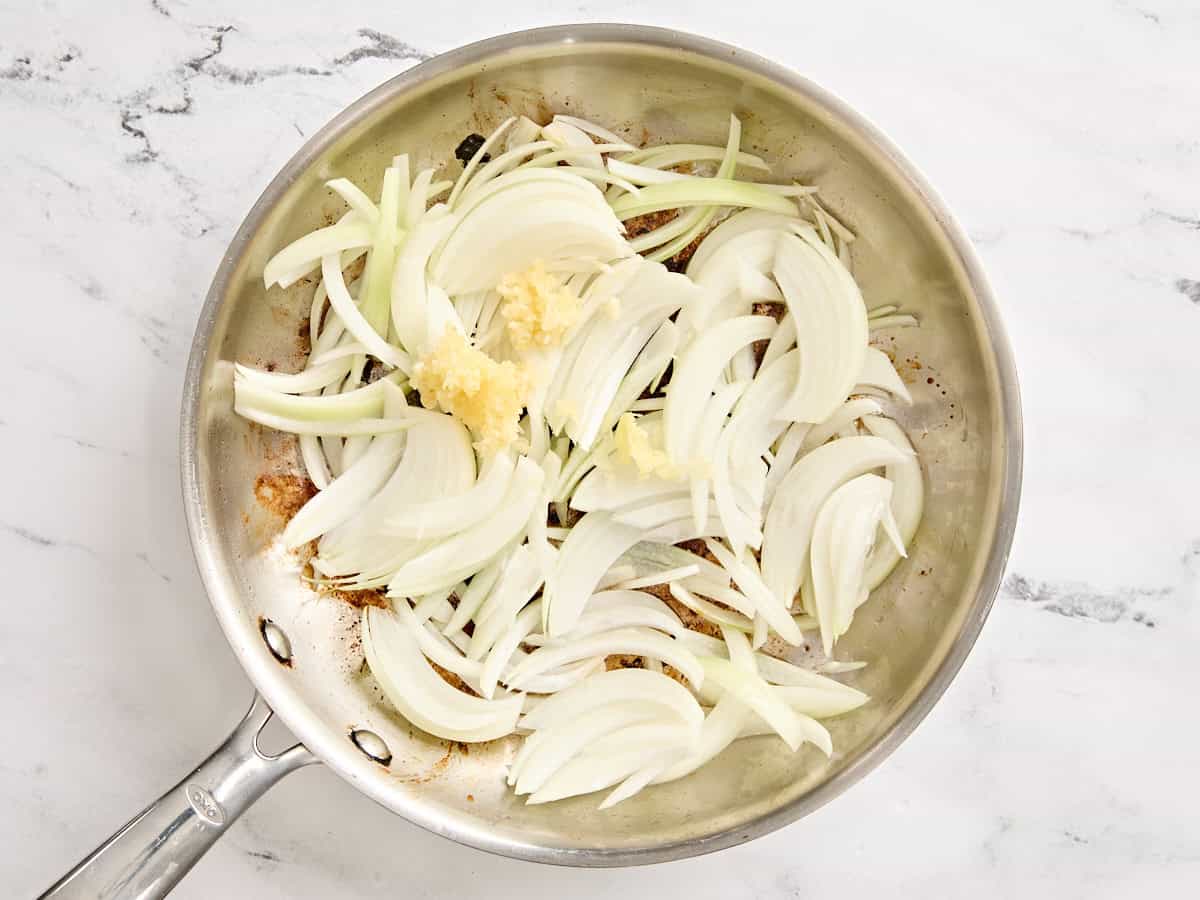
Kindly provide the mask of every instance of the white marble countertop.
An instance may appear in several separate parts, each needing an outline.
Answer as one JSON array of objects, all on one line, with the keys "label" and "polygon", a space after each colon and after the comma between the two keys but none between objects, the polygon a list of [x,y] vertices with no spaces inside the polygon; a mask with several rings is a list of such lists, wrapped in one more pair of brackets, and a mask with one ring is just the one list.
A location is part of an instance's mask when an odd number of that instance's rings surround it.
[{"label": "white marble countertop", "polygon": [[467,850],[407,825],[316,767],[293,775],[246,815],[178,890],[185,897],[527,897],[529,877],[570,898],[608,897],[1070,897],[1193,896],[1200,874],[1197,684],[1200,679],[1200,534],[1195,387],[1200,381],[1200,13],[1186,0],[987,4],[696,3],[688,14],[627,1],[402,4],[346,0],[301,12],[284,2],[9,3],[0,4],[0,240],[3,262],[0,554],[9,577],[0,645],[0,717],[7,737],[0,769],[0,879],[6,896],[32,896],[204,755],[241,713],[251,690],[212,618],[190,556],[179,492],[176,443],[182,373],[197,310],[220,255],[245,210],[304,137],[365,90],[431,54],[504,30],[572,20],[630,20],[688,28],[773,56],[832,89],[889,132],[938,188],[975,238],[1000,298],[1021,371],[1028,441],[1021,520],[1007,583],[968,664],[927,721],[875,774],[814,816],[747,846],[690,862],[626,871],[548,870]]}]

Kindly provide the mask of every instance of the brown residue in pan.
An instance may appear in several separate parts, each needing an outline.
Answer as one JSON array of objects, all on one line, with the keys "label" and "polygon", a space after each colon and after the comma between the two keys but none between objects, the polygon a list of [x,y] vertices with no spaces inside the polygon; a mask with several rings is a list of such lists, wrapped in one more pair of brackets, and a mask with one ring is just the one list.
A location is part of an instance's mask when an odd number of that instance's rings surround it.
[{"label": "brown residue in pan", "polygon": [[[913,384],[919,382],[927,367],[915,356],[901,357],[897,354],[889,354],[898,374],[903,382],[907,384]],[[927,383],[934,383],[934,379],[929,379]]]},{"label": "brown residue in pan", "polygon": [[390,608],[383,590],[364,590],[348,591],[318,586],[317,589],[319,593],[344,602],[355,608],[361,609],[367,606],[372,606],[380,608]]},{"label": "brown residue in pan", "polygon": [[285,521],[290,520],[317,492],[316,486],[307,477],[294,474],[262,474],[256,479],[254,487],[254,496],[261,506]]},{"label": "brown residue in pan", "polygon": [[399,780],[412,784],[422,784],[430,782],[444,774],[450,764],[456,744],[455,742],[449,742],[446,747],[445,754],[432,765],[427,771],[401,776]]},{"label": "brown residue in pan", "polygon": [[478,696],[463,680],[460,676],[445,669],[432,660],[428,660],[429,664],[439,675],[445,682],[463,693],[473,696]]},{"label": "brown residue in pan", "polygon": [[675,218],[678,213],[674,210],[666,210],[633,217],[625,221],[626,235],[628,240],[659,228]]},{"label": "brown residue in pan", "polygon": [[295,552],[303,558],[302,579],[319,594],[341,601],[356,609],[372,606],[387,609],[390,605],[383,589],[342,590],[319,582],[311,562],[317,551],[315,539]]},{"label": "brown residue in pan", "polygon": [[606,671],[611,671],[616,669],[631,668],[644,668],[644,661],[642,657],[634,654],[615,654],[605,657],[605,667]]},{"label": "brown residue in pan", "polygon": [[774,318],[777,322],[782,320],[787,311],[785,304],[779,302],[767,301],[757,302],[752,304],[752,312],[754,315],[767,316]]},{"label": "brown residue in pan", "polygon": [[[754,302],[752,306],[752,314],[773,317],[777,322],[782,320],[787,311],[786,307],[783,303],[775,302]],[[757,365],[761,366],[767,348],[770,340],[763,340],[752,343],[752,347]]]},{"label": "brown residue in pan", "polygon": [[[657,229],[676,218],[678,214],[676,210],[664,210],[631,218],[625,221],[626,237],[631,239]],[[674,272],[683,272],[687,266],[699,245],[707,234],[707,230],[675,255],[664,261],[665,267]]]},{"label": "brown residue in pan", "polygon": [[310,316],[304,316],[299,323],[297,333],[297,352],[302,355],[307,356],[311,351]]},{"label": "brown residue in pan", "polygon": [[707,237],[708,231],[705,231],[698,236],[690,243],[676,254],[663,262],[666,268],[673,272],[681,273],[685,271],[693,256],[703,240]]}]

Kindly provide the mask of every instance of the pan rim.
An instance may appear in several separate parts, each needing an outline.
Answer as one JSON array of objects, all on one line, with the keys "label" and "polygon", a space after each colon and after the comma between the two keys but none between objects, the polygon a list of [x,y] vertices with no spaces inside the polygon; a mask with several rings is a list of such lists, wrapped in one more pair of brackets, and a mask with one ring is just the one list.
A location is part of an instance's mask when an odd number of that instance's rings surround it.
[{"label": "pan rim", "polygon": [[[255,687],[308,749],[352,785],[409,822],[477,849],[523,860],[567,866],[617,866],[650,864],[695,856],[738,845],[787,825],[820,808],[871,772],[905,740],[932,709],[960,669],[980,633],[1000,587],[1016,526],[1022,476],[1023,434],[1019,389],[1013,356],[994,296],[971,242],[934,189],[888,137],[833,93],[782,65],[726,43],[672,29],[628,24],[573,24],[517,31],[475,42],[427,60],[386,81],[346,107],[302,146],[261,194],[237,230],[218,267],[199,315],[184,379],[180,440],[182,490],[189,537],[201,580],[229,644]],[[570,45],[605,45],[638,45],[680,51],[734,66],[798,93],[869,142],[935,219],[972,293],[990,349],[999,392],[997,407],[1003,429],[997,480],[987,500],[992,543],[970,605],[944,659],[892,727],[862,749],[847,766],[814,789],[749,822],[697,838],[623,848],[574,848],[530,843],[497,836],[482,828],[452,827],[417,802],[400,811],[368,763],[346,753],[340,732],[312,713],[257,649],[253,628],[239,616],[240,605],[222,600],[233,588],[209,534],[213,527],[203,500],[199,421],[203,398],[201,388],[217,316],[243,251],[268,214],[297,177],[329,144],[381,106],[435,78],[512,50]]]}]

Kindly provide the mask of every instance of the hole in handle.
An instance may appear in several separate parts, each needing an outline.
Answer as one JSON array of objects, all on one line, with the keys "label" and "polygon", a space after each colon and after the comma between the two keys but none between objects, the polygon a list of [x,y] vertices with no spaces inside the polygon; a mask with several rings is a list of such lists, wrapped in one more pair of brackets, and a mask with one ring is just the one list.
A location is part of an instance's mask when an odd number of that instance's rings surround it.
[{"label": "hole in handle", "polygon": [[351,731],[349,737],[361,752],[369,758],[385,766],[391,763],[392,756],[390,750],[382,738],[372,731],[365,729],[356,729]]},{"label": "hole in handle", "polygon": [[259,630],[269,651],[276,660],[286,667],[292,667],[292,650],[290,642],[285,632],[276,623],[264,617],[259,618]]}]

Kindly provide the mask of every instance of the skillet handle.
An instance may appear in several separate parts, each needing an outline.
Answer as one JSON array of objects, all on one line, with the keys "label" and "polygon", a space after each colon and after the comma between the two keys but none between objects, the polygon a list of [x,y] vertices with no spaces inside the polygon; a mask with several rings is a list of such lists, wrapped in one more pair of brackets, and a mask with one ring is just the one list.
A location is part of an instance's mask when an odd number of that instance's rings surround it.
[{"label": "skillet handle", "polygon": [[257,692],[249,711],[225,741],[205,761],[101,845],[41,896],[55,900],[154,900],[165,896],[242,813],[281,778],[298,768],[319,761],[299,743],[276,756],[265,755],[258,748],[259,734],[273,713]]}]

